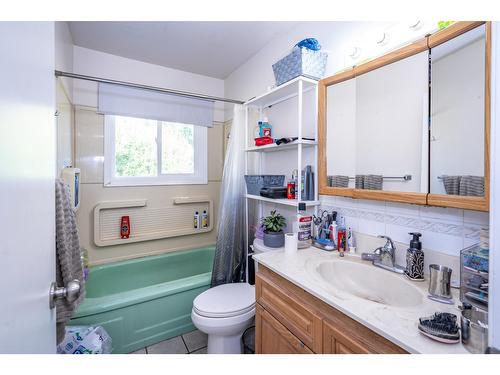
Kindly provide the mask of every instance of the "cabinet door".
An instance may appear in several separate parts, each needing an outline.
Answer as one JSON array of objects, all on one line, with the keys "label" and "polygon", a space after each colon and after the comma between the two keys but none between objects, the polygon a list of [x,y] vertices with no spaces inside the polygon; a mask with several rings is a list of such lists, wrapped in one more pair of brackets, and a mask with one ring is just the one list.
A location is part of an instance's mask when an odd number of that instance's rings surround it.
[{"label": "cabinet door", "polygon": [[354,341],[337,329],[330,323],[325,319],[323,322],[323,353],[328,354],[368,354],[372,352],[358,343]]},{"label": "cabinet door", "polygon": [[256,354],[312,354],[313,352],[306,346],[267,311],[257,303],[256,320]]},{"label": "cabinet door", "polygon": [[295,295],[291,293],[281,285],[277,284],[270,279],[259,273],[256,278],[256,294],[258,303],[264,308],[295,336],[316,353],[322,353],[322,324],[321,317],[317,315],[313,308]]}]

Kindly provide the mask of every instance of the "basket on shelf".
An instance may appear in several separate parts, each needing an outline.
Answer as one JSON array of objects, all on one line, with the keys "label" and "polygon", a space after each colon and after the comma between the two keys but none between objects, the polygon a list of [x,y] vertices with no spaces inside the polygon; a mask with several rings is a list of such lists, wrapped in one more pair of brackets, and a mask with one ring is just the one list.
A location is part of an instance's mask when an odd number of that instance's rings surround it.
[{"label": "basket on shelf", "polygon": [[295,47],[292,52],[274,64],[272,66],[277,86],[287,82],[299,76],[302,76],[316,80],[320,79],[324,76],[328,54],[322,51],[316,51],[305,48]]},{"label": "basket on shelf", "polygon": [[245,179],[247,188],[247,193],[253,195],[260,196],[260,190],[264,187],[283,187],[285,179],[285,175],[245,175]]}]

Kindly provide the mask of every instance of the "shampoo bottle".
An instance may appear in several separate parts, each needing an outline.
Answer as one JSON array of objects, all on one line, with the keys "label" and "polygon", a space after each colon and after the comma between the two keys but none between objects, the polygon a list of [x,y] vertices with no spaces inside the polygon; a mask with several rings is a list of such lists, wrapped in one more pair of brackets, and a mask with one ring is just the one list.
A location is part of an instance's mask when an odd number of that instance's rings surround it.
[{"label": "shampoo bottle", "polygon": [[307,200],[310,201],[314,200],[314,175],[312,171],[312,167],[308,164],[305,169],[304,184],[304,195],[303,200]]},{"label": "shampoo bottle", "polygon": [[196,211],[194,215],[194,229],[200,229],[200,216],[198,211]]},{"label": "shampoo bottle", "polygon": [[424,281],[424,253],[422,249],[422,244],[418,237],[421,237],[421,233],[412,232],[408,234],[414,236],[410,242],[410,246],[407,251],[406,258],[406,268],[405,272],[406,276],[412,280],[417,281]]},{"label": "shampoo bottle", "polygon": [[203,229],[208,228],[208,214],[206,210],[204,210],[202,214],[201,225]]}]

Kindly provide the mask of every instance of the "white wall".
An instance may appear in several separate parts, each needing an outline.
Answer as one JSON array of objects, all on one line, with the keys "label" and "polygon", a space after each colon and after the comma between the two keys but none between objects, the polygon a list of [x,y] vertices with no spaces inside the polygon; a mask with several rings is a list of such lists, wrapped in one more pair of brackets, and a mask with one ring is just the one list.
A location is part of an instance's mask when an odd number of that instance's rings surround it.
[{"label": "white wall", "polygon": [[[71,72],[73,71],[73,40],[67,22],[55,22],[55,69],[60,71]],[[59,78],[62,82],[67,95],[70,101],[72,100],[73,90],[73,79]]]},{"label": "white wall", "polygon": [[74,162],[73,157],[73,152],[74,144],[73,140],[74,130],[74,108],[67,93],[67,90],[64,88],[63,83],[60,79],[56,79],[56,109],[57,113],[56,118],[57,146],[57,154],[56,175],[60,177],[60,173],[63,168],[73,166]]},{"label": "white wall", "polygon": [[[73,90],[73,80],[68,78],[56,78],[56,105],[57,115],[56,119],[57,145],[57,154],[56,175],[59,176],[62,168],[72,166],[74,162],[73,157],[73,150],[74,146],[73,138],[74,114],[72,102]],[[55,69],[60,71],[73,72],[73,40],[67,22],[54,22],[55,56]]]}]

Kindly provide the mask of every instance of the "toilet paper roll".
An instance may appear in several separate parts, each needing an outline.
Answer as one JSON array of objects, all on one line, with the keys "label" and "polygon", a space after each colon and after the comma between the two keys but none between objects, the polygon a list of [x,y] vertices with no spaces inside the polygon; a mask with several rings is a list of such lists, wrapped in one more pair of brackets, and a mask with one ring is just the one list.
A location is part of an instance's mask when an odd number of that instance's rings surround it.
[{"label": "toilet paper roll", "polygon": [[285,236],[285,254],[292,254],[296,253],[298,248],[298,244],[297,233],[286,233]]}]

